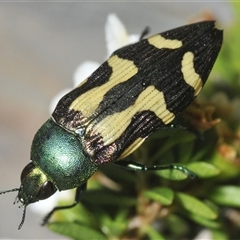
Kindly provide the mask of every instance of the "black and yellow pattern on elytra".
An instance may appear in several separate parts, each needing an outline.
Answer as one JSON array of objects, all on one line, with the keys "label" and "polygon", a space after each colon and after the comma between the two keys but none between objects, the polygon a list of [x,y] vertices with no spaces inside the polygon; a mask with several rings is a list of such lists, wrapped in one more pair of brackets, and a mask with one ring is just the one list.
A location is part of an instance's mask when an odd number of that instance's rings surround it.
[{"label": "black and yellow pattern on elytra", "polygon": [[105,62],[88,78],[76,88],[61,99],[52,115],[57,124],[79,136],[85,151],[95,163],[100,164],[121,159],[133,152],[149,135],[170,122],[189,105],[201,90],[212,68],[222,44],[222,32],[216,28],[214,21],[207,21],[180,27],[142,40],[137,43],[122,48],[114,52],[110,58]]}]

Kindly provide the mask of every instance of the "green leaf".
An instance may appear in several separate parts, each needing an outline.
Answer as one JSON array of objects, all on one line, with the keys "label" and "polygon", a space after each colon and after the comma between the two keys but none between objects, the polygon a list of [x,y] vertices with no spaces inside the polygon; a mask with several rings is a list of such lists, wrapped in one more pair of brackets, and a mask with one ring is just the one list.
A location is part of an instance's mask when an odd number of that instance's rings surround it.
[{"label": "green leaf", "polygon": [[48,225],[48,226],[51,230],[55,232],[69,237],[76,240],[96,239],[101,240],[107,240],[107,238],[101,233],[89,227],[85,226],[82,225],[75,222],[56,222]]},{"label": "green leaf", "polygon": [[218,58],[214,66],[214,70],[217,72],[220,77],[230,85],[239,93],[239,83],[238,79],[240,70],[239,59],[239,42],[240,38],[239,27],[240,21],[239,14],[240,10],[238,1],[237,0],[235,4],[233,0],[230,4],[234,4],[232,8],[235,13],[232,14],[236,17],[231,23],[232,24],[228,24],[224,30],[224,42]]},{"label": "green leaf", "polygon": [[236,186],[232,186],[231,185],[227,186],[221,186],[214,189],[213,189],[209,195],[209,198],[213,201],[217,203],[222,205],[236,207],[240,207],[240,187]]},{"label": "green leaf", "polygon": [[189,230],[189,222],[185,221],[187,220],[183,218],[183,217],[176,214],[171,214],[166,217],[166,221],[165,221],[168,227],[171,234],[171,236],[183,236],[187,234]]},{"label": "green leaf", "polygon": [[195,142],[192,140],[193,141],[184,142],[179,144],[178,149],[178,151],[179,159],[181,163],[185,163],[189,161],[190,159],[191,161],[191,156],[193,155]]},{"label": "green leaf", "polygon": [[187,216],[195,222],[205,227],[213,229],[218,229],[222,227],[221,223],[219,221],[215,220],[208,219],[199,215],[193,214],[189,213],[191,214],[187,214],[189,215]]},{"label": "green leaf", "polygon": [[[86,226],[90,226],[95,224],[95,218],[90,217],[91,215],[91,213],[81,204],[79,204],[73,208],[71,208],[67,210],[60,210],[55,212],[57,213],[54,213],[54,217],[53,221],[75,221],[83,223]],[[60,204],[62,206],[67,204]]]},{"label": "green leaf", "polygon": [[227,234],[222,230],[211,230],[212,239],[227,240],[229,240],[229,236],[227,236]]},{"label": "green leaf", "polygon": [[175,198],[182,208],[193,214],[196,214],[205,218],[210,219],[215,219],[217,218],[217,214],[216,211],[211,208],[206,204],[204,202],[197,199],[189,195],[183,193],[177,192],[175,192]]},{"label": "green leaf", "polygon": [[213,165],[206,162],[193,162],[188,164],[187,163],[187,168],[196,174],[198,177],[203,178],[209,178],[217,175],[221,172],[220,171],[218,168]]},{"label": "green leaf", "polygon": [[113,163],[110,163],[102,165],[99,168],[101,172],[113,181],[120,183],[118,182],[120,182],[123,184],[134,184],[136,183],[136,179],[135,175],[131,171],[124,169]]},{"label": "green leaf", "polygon": [[145,228],[144,229],[149,238],[147,239],[154,240],[166,240],[166,238],[165,238],[157,231],[151,226],[149,225]]},{"label": "green leaf", "polygon": [[[128,224],[127,216],[126,215],[127,213],[128,212],[123,210],[125,214],[124,213],[125,217],[121,216],[120,218],[113,218],[108,215],[106,215],[102,216],[101,221],[101,228],[104,233],[105,234],[107,235],[109,239],[122,235],[127,228]],[[119,211],[120,216],[121,215],[121,211]]]},{"label": "green leaf", "polygon": [[184,130],[177,130],[172,133],[172,137],[167,138],[165,142],[164,142],[165,144],[161,146],[161,147],[157,153],[158,154],[154,156],[154,160],[156,160],[156,156],[158,158],[166,152],[169,151],[171,151],[172,148],[177,145],[180,144],[193,141],[196,138],[194,134],[186,131]]},{"label": "green leaf", "polygon": [[117,193],[116,192],[106,191],[102,189],[103,190],[89,190],[84,197],[84,200],[90,203],[94,203],[106,205],[119,206],[132,206],[136,204],[137,202],[138,201],[134,198],[124,196]]},{"label": "green leaf", "polygon": [[156,201],[159,202],[164,205],[167,206],[173,203],[174,193],[172,189],[165,187],[157,187],[150,190],[144,191],[143,194],[144,196],[148,197],[148,198]]},{"label": "green leaf", "polygon": [[226,158],[223,156],[217,151],[212,155],[211,160],[211,164],[212,164],[218,167],[218,168],[221,172],[221,175],[220,173],[219,177],[221,180],[226,180],[234,178],[239,176],[240,172],[239,168],[238,168],[230,161],[226,161]]},{"label": "green leaf", "polygon": [[[155,172],[153,172],[157,175],[166,179],[177,181],[180,181],[188,178],[188,175],[187,175],[183,172],[181,170],[173,169],[167,169],[165,170],[160,170]],[[173,164],[175,163],[171,164],[172,165],[180,165],[178,164]]]}]

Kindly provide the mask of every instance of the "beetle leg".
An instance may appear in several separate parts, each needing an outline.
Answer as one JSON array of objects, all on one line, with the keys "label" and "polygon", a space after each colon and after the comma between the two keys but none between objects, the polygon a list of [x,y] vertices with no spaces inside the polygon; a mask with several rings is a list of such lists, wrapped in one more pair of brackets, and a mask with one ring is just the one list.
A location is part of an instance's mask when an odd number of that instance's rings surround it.
[{"label": "beetle leg", "polygon": [[41,225],[43,226],[47,224],[49,220],[53,213],[59,210],[67,209],[75,207],[81,200],[85,191],[86,191],[87,186],[87,182],[81,185],[82,186],[77,187],[75,197],[74,203],[70,205],[64,206],[60,206],[54,207],[52,211],[50,212],[45,216]]},{"label": "beetle leg", "polygon": [[197,178],[197,175],[183,166],[179,165],[172,164],[166,165],[156,165],[148,167],[148,166],[133,161],[121,160],[122,161],[114,162],[114,163],[119,166],[128,170],[137,171],[153,171],[170,169],[171,170],[176,170],[180,171],[184,173],[189,177],[193,179]]}]

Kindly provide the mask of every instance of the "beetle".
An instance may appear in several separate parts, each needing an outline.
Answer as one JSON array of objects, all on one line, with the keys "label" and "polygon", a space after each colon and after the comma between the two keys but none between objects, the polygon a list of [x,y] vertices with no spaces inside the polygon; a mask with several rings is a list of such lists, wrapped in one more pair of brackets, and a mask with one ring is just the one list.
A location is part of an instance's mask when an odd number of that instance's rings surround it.
[{"label": "beetle", "polygon": [[100,165],[112,162],[130,170],[143,171],[150,170],[173,169],[181,170],[194,178],[194,174],[184,167],[174,165],[152,166],[148,167],[131,161],[122,160],[140,146],[148,136],[157,130],[166,126],[179,114],[183,112],[200,92],[208,77],[221,48],[223,36],[223,31],[216,28],[214,21],[205,21],[187,25],[142,39],[138,42],[118,49],[91,75],[74,89],[60,99],[52,115],[41,127],[34,136],[31,148],[31,160],[21,172],[21,187],[0,192],[0,194],[9,192],[18,191],[17,200],[21,202],[24,207],[22,220],[18,228],[21,228],[25,220],[26,208],[29,204],[48,198],[57,191],[77,188],[74,203],[68,206],[56,207],[46,216],[43,222],[45,224],[56,210],[70,208],[80,202],[83,193],[86,189],[87,181]]}]

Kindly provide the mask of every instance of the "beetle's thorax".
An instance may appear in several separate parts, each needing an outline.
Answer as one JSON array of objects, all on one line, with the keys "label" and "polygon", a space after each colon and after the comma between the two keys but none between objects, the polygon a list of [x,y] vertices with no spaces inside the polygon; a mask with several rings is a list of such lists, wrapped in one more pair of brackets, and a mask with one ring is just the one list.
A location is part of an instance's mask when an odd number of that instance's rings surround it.
[{"label": "beetle's thorax", "polygon": [[50,118],[46,121],[38,131],[35,136],[32,143],[31,152],[31,159],[35,165],[41,169],[59,190],[64,190],[74,188],[79,186],[88,180],[91,176],[97,169],[97,167],[91,160],[89,156],[85,153],[80,139],[75,135],[65,130],[65,129],[58,125]]}]

